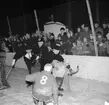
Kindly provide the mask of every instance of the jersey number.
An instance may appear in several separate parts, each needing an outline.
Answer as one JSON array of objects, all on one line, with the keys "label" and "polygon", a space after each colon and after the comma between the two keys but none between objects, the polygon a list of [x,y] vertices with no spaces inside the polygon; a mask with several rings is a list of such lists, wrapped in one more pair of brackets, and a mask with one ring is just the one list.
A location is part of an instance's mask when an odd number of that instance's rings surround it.
[{"label": "jersey number", "polygon": [[45,85],[48,78],[47,76],[42,76],[41,81],[40,79],[40,83],[44,85],[44,83]]}]

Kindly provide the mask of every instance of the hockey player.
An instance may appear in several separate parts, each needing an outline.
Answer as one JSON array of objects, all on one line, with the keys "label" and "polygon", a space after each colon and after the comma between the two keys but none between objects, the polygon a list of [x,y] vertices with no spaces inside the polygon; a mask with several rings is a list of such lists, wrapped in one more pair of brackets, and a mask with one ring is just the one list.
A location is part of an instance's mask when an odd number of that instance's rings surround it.
[{"label": "hockey player", "polygon": [[33,82],[32,91],[33,99],[35,104],[39,104],[37,103],[41,101],[42,102],[43,102],[44,105],[45,105],[50,102],[50,101],[53,97],[54,105],[57,105],[58,103],[58,87],[56,81],[54,77],[51,73],[52,69],[52,65],[50,64],[46,64],[44,67],[44,71],[35,73],[30,75],[28,75],[26,76],[26,80],[27,84],[29,82]]},{"label": "hockey player", "polygon": [[63,91],[62,85],[63,83],[64,77],[66,77],[65,80],[66,78],[65,82],[66,80],[65,85],[68,91],[70,91],[70,85],[69,80],[69,76],[73,76],[72,75],[77,73],[79,70],[78,65],[77,67],[77,71],[75,72],[73,71],[69,64],[64,61],[65,62],[60,62],[56,60],[53,60],[52,64],[54,68],[53,69],[53,74],[56,79],[57,82],[59,87],[58,88],[59,91]]}]

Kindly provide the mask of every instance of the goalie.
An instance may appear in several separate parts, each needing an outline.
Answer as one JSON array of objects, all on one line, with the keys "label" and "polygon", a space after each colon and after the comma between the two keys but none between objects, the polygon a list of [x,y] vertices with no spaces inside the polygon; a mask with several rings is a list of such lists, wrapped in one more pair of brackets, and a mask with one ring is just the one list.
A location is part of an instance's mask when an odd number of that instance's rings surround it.
[{"label": "goalie", "polygon": [[69,80],[69,76],[73,76],[72,75],[77,73],[79,70],[79,66],[77,66],[77,71],[76,72],[72,70],[72,69],[68,63],[64,62],[60,62],[56,60],[53,60],[52,64],[54,68],[53,67],[53,72],[52,72],[54,76],[55,77],[58,84],[58,89],[59,91],[63,91],[64,89],[62,87],[63,82],[64,78],[65,77],[66,77],[65,80],[66,78],[65,82],[65,86],[69,92],[70,90],[70,85]]}]

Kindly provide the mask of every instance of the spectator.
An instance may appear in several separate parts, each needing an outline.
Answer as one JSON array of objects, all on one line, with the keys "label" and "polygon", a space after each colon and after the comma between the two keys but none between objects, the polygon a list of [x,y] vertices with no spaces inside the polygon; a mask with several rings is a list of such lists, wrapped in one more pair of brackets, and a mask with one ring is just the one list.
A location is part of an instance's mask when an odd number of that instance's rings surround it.
[{"label": "spectator", "polygon": [[88,26],[85,26],[83,31],[80,32],[80,38],[83,42],[83,38],[86,37],[89,41],[91,32]]},{"label": "spectator", "polygon": [[67,49],[68,45],[68,37],[66,32],[64,28],[61,28],[60,31],[61,33],[58,35],[61,37],[62,43],[62,53],[68,54],[66,53],[68,53]]},{"label": "spectator", "polygon": [[107,24],[105,23],[102,24],[104,35],[102,36],[106,38],[106,36],[108,32]]},{"label": "spectator", "polygon": [[90,55],[90,50],[89,45],[87,40],[88,39],[84,37],[83,40],[83,47],[82,48],[84,55]]},{"label": "spectator", "polygon": [[54,34],[52,33],[50,33],[50,39],[49,37],[51,48],[53,48],[54,47],[56,43]]},{"label": "spectator", "polygon": [[77,29],[77,33],[75,33],[75,34],[72,38],[72,42],[78,41],[76,40],[78,39],[80,35],[81,29],[79,26]]},{"label": "spectator", "polygon": [[82,55],[83,53],[83,49],[82,48],[83,44],[81,40],[79,38],[77,41],[77,55]]},{"label": "spectator", "polygon": [[75,42],[73,42],[73,46],[71,50],[72,54],[75,55],[78,53],[77,47],[77,43]]},{"label": "spectator", "polygon": [[99,56],[106,56],[107,52],[106,54],[107,50],[106,52],[106,44],[103,40],[99,43],[98,44],[98,52]]},{"label": "spectator", "polygon": [[104,35],[103,30],[99,25],[98,23],[95,23],[94,27],[95,25],[95,33],[98,34],[96,33],[101,32],[102,36]]}]

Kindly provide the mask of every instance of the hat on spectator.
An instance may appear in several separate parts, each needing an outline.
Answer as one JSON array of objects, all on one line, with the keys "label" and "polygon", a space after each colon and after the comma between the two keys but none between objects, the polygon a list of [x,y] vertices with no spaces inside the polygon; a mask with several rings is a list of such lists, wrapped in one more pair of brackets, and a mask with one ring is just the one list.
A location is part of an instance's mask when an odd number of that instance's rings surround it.
[{"label": "hat on spectator", "polygon": [[26,52],[31,52],[32,51],[32,47],[30,46],[26,46]]},{"label": "hat on spectator", "polygon": [[28,46],[30,45],[26,46],[26,50],[32,50],[32,46]]},{"label": "hat on spectator", "polygon": [[43,42],[44,41],[43,38],[39,38],[38,41],[39,42]]},{"label": "hat on spectator", "polygon": [[65,28],[63,27],[61,27],[60,30],[65,30]]},{"label": "hat on spectator", "polygon": [[89,25],[87,24],[85,24],[84,27],[89,27]]},{"label": "hat on spectator", "polygon": [[96,34],[98,36],[102,36],[102,34],[99,30]]},{"label": "hat on spectator", "polygon": [[60,50],[61,46],[59,43],[56,43],[56,44],[53,49]]}]

